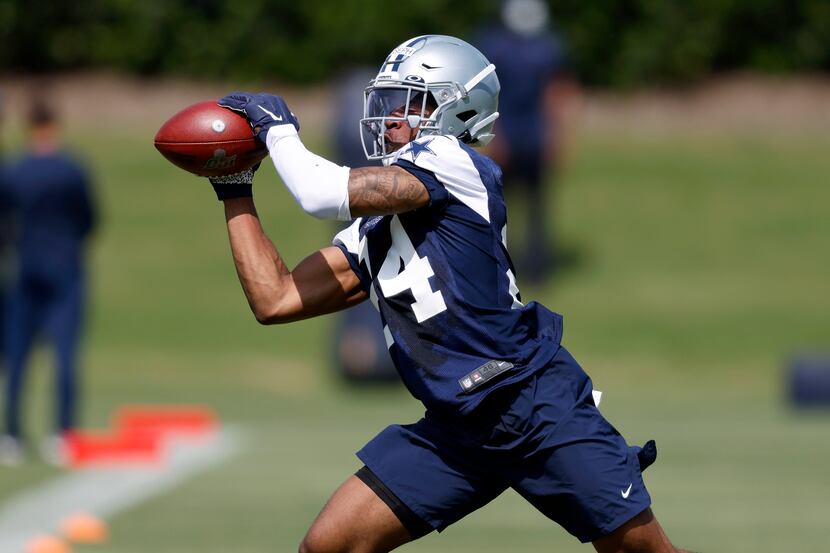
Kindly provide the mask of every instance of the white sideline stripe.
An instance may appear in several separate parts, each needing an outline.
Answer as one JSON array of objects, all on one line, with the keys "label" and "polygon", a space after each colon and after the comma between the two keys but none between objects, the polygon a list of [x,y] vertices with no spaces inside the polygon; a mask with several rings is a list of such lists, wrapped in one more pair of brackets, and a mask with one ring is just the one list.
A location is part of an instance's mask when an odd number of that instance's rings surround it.
[{"label": "white sideline stripe", "polygon": [[0,507],[0,551],[4,553],[22,553],[27,543],[40,534],[58,532],[61,519],[75,512],[86,512],[105,519],[172,488],[194,474],[227,460],[240,450],[243,434],[237,429],[224,428],[209,438],[171,440],[166,447],[166,462],[158,467],[129,466],[88,468],[72,472],[17,495]]}]

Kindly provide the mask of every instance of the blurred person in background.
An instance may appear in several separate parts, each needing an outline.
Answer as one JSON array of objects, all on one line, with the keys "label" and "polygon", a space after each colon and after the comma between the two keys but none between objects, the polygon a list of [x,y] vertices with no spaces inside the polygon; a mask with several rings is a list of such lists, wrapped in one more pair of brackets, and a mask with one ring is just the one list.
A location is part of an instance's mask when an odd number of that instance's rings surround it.
[{"label": "blurred person in background", "polygon": [[336,79],[333,86],[335,116],[334,137],[335,154],[341,164],[350,167],[360,167],[368,164],[360,133],[360,122],[363,117],[363,93],[377,73],[376,67],[362,66],[351,66],[340,73]]},{"label": "blurred person in background", "polygon": [[4,352],[5,334],[5,314],[12,262],[11,255],[11,249],[13,225],[13,218],[11,192],[9,183],[5,176],[4,155],[2,144],[3,116],[3,96],[0,92],[0,375],[5,372]]},{"label": "blurred person in background", "polygon": [[95,211],[88,173],[81,163],[62,149],[60,124],[53,105],[43,96],[35,94],[28,113],[28,150],[9,166],[6,173],[19,223],[16,241],[18,266],[9,298],[6,326],[6,353],[8,373],[5,394],[5,433],[0,440],[0,460],[9,465],[23,461],[23,444],[21,415],[25,372],[28,358],[36,339],[42,335],[52,342],[56,351],[55,397],[55,434],[44,440],[40,451],[47,462],[62,463],[63,434],[74,427],[77,401],[77,356],[85,304],[85,245],[95,225]]},{"label": "blurred person in background", "polygon": [[568,71],[568,61],[562,40],[549,24],[550,18],[547,4],[541,0],[506,0],[502,5],[500,21],[478,32],[475,40],[484,55],[498,67],[502,86],[499,99],[499,117],[496,127],[496,137],[488,148],[488,153],[503,169],[506,194],[516,197],[516,190],[521,194],[525,211],[522,243],[525,247],[517,253],[517,268],[523,280],[538,284],[557,267],[556,243],[551,237],[552,227],[546,223],[551,214],[547,209],[546,187],[552,186],[554,173],[560,154],[560,135],[564,110],[575,96],[577,88]]}]

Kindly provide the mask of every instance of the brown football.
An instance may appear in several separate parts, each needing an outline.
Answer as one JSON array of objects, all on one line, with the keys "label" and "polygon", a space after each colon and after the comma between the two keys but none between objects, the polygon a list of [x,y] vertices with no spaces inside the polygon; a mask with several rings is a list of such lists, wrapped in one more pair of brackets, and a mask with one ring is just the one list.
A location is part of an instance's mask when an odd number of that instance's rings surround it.
[{"label": "brown football", "polygon": [[253,166],[268,154],[264,145],[256,139],[247,120],[239,114],[219,106],[214,99],[191,105],[172,116],[159,130],[155,137],[155,146],[163,156],[178,167],[200,176],[221,176],[240,172]]}]

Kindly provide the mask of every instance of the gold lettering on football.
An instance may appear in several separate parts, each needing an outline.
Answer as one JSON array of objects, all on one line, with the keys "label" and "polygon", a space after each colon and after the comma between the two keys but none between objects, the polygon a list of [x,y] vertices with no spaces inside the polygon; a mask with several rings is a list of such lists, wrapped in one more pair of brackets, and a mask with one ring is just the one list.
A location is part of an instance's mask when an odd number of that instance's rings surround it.
[{"label": "gold lettering on football", "polygon": [[225,150],[221,149],[218,149],[214,151],[213,157],[208,160],[204,165],[204,169],[212,170],[223,169],[229,169],[234,167],[237,159],[237,155],[227,156]]}]

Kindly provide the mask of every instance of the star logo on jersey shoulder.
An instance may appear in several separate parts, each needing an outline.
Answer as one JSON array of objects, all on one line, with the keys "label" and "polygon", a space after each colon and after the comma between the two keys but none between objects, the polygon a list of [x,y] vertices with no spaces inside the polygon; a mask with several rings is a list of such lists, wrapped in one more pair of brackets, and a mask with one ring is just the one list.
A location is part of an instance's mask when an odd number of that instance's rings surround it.
[{"label": "star logo on jersey shoulder", "polygon": [[431,139],[421,142],[414,142],[410,143],[409,149],[405,153],[410,153],[412,156],[412,161],[415,162],[417,158],[421,153],[428,152],[433,155],[435,155],[435,152],[429,148],[429,144],[435,139]]}]

